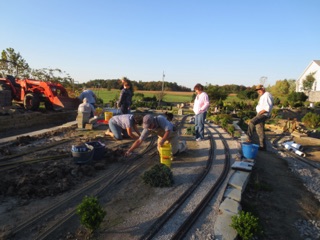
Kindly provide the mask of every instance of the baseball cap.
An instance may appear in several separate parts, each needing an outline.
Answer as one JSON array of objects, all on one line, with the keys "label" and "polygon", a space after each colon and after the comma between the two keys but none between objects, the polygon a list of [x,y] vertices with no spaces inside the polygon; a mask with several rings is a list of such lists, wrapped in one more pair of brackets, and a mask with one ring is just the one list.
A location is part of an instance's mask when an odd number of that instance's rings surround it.
[{"label": "baseball cap", "polygon": [[150,125],[154,123],[154,116],[150,114],[148,114],[144,116],[143,119],[143,128],[146,129],[150,128]]}]

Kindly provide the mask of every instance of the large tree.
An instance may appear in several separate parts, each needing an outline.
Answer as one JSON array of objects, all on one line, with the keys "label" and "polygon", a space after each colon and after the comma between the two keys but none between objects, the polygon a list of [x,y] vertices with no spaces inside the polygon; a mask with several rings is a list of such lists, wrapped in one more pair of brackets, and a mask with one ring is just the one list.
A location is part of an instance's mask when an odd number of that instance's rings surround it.
[{"label": "large tree", "polygon": [[14,49],[12,48],[6,48],[8,49],[2,51],[1,55],[1,59],[0,66],[1,74],[4,78],[7,75],[12,75],[18,78],[28,77],[29,75],[30,70],[29,66],[26,62],[22,57],[20,53],[16,53]]},{"label": "large tree", "polygon": [[2,77],[6,77],[6,75],[11,75],[17,78],[30,78],[38,80],[56,82],[58,82],[64,85],[64,87],[70,87],[74,88],[74,80],[70,76],[70,75],[63,71],[57,68],[55,69],[48,68],[36,69],[31,69],[25,59],[23,59],[20,53],[16,53],[13,48],[8,48],[3,50],[1,54],[0,69],[0,74]]},{"label": "large tree", "polygon": [[225,100],[227,98],[228,94],[225,90],[225,89],[217,85],[212,85],[210,84],[205,87],[205,90],[209,97],[210,102],[216,102],[220,100]]},{"label": "large tree", "polygon": [[272,91],[274,92],[276,96],[280,96],[287,95],[289,92],[290,85],[288,81],[288,80],[284,79],[286,80],[280,80],[276,81],[276,84],[272,87]]}]

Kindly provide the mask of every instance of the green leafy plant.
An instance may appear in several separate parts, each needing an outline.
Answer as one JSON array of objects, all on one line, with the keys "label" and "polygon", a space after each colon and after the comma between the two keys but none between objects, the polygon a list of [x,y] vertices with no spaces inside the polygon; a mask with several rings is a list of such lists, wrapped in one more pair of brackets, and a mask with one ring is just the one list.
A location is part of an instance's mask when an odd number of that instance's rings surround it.
[{"label": "green leafy plant", "polygon": [[186,135],[195,135],[195,126],[189,126],[191,127],[187,127],[186,131]]},{"label": "green leafy plant", "polygon": [[305,125],[306,126],[310,128],[314,129],[320,126],[320,115],[316,114],[317,113],[308,112],[302,119],[302,121]]},{"label": "green leafy plant", "polygon": [[259,234],[262,232],[258,220],[259,219],[252,214],[253,213],[241,211],[236,215],[232,216],[232,222],[230,226],[234,228],[242,239],[243,240],[248,240],[252,239],[255,235]]},{"label": "green leafy plant", "polygon": [[93,231],[99,228],[106,214],[106,213],[99,203],[97,199],[98,198],[85,196],[80,204],[77,206],[76,213],[80,216],[80,220],[81,224],[92,231]]},{"label": "green leafy plant", "polygon": [[170,187],[172,186],[174,182],[173,180],[173,176],[172,172],[170,168],[163,164],[159,163],[159,164],[154,165],[151,169],[145,172],[142,177],[144,183],[149,185],[152,187]]}]

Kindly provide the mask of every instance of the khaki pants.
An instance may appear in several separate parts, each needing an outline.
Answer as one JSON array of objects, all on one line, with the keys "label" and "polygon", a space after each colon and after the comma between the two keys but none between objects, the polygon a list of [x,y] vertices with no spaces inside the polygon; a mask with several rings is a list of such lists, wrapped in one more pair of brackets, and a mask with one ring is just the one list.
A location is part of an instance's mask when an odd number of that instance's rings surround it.
[{"label": "khaki pants", "polygon": [[[178,136],[177,132],[172,132],[169,137],[168,140],[171,144],[172,149],[172,153],[174,156],[177,152],[178,154],[179,148],[179,134]],[[162,137],[160,136],[158,136],[158,147],[159,145],[159,143],[162,139]],[[159,152],[159,147],[158,149]]]}]

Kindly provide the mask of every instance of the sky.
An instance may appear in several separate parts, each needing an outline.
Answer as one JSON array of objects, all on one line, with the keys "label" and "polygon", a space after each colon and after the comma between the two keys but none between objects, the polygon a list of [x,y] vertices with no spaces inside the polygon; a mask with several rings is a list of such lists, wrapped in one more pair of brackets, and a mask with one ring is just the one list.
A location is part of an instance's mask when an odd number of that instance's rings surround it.
[{"label": "sky", "polygon": [[125,76],[134,81],[160,81],[175,82],[179,85],[192,88],[196,83],[218,85],[232,84],[250,86],[262,83],[272,86],[277,80],[298,79],[313,60],[320,60],[319,0],[163,0],[17,0],[7,1],[1,0],[1,26],[0,51],[12,48],[23,57],[32,69],[50,68],[58,68],[69,74],[78,84],[96,79],[117,79]]}]

